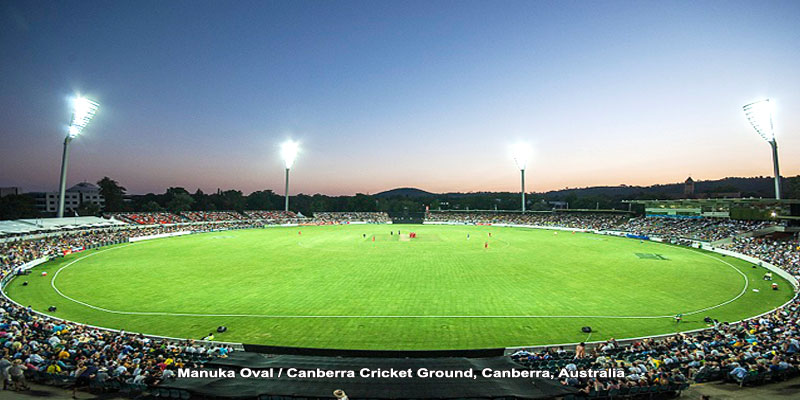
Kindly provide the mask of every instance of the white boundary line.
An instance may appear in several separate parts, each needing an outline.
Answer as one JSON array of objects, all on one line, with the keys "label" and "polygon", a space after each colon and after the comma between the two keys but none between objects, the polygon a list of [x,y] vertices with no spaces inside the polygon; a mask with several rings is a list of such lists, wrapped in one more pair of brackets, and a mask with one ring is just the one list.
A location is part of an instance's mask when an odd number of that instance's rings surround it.
[{"label": "white boundary line", "polygon": [[[376,319],[409,319],[440,318],[466,319],[519,318],[559,318],[606,319],[651,319],[674,318],[674,315],[647,316],[605,316],[583,315],[478,315],[474,316],[468,315],[368,315],[284,315],[258,314],[217,314],[195,313],[145,312],[112,310],[80,301],[66,295],[57,288],[55,284],[56,279],[63,270],[86,258],[108,251],[131,246],[137,243],[110,248],[92,253],[72,261],[58,269],[51,279],[51,286],[57,294],[66,299],[91,309],[107,313],[125,315],[158,316],[203,317],[241,317],[275,319],[340,319],[353,318]],[[745,279],[745,284],[742,290],[736,297],[719,304],[698,310],[683,313],[683,315],[693,315],[721,307],[737,300],[745,294],[749,286],[749,280],[746,275],[733,265],[721,259],[702,252],[696,253],[719,261],[729,266],[741,275]]]}]

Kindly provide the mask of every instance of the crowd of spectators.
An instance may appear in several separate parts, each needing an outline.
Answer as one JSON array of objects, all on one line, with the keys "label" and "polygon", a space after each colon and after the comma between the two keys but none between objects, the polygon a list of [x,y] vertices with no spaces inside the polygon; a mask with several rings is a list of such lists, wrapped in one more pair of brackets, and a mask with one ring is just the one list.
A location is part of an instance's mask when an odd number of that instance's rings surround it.
[{"label": "crowd of spectators", "polygon": [[166,212],[128,213],[116,213],[108,214],[108,216],[130,224],[147,225],[185,224],[189,223],[212,222],[255,221],[268,221],[274,223],[297,223],[305,220],[293,212],[275,211],[248,211],[241,213],[234,211],[185,211],[178,214],[174,214]]},{"label": "crowd of spectators", "polygon": [[336,224],[353,222],[382,223],[390,222],[391,220],[388,214],[384,212],[315,212],[313,215],[313,222],[319,224]]},{"label": "crowd of spectators", "polygon": [[769,226],[771,222],[761,221],[751,221],[716,218],[693,218],[647,217],[631,218],[627,215],[600,213],[531,213],[526,214],[501,212],[428,212],[425,221],[436,222],[451,222],[471,224],[509,224],[572,228],[577,229],[622,231],[640,235],[659,237],[675,241],[684,240],[715,241]]},{"label": "crowd of spectators", "polygon": [[125,222],[133,224],[145,225],[170,224],[185,222],[185,219],[172,213],[164,212],[148,212],[144,213],[116,213],[111,215],[116,219]]},{"label": "crowd of spectators", "polygon": [[179,215],[162,212],[146,213],[119,213],[111,215],[119,220],[130,223],[143,225],[195,223],[200,222],[260,221],[276,224],[293,223],[316,224],[335,224],[355,222],[378,223],[384,223],[392,221],[386,212],[315,212],[313,218],[306,218],[293,212],[254,210],[240,213],[235,211],[183,211]]},{"label": "crowd of spectators", "polygon": [[44,382],[57,382],[77,388],[90,386],[137,387],[140,392],[148,386],[156,385],[163,379],[174,377],[178,368],[196,367],[213,357],[225,357],[233,350],[229,346],[186,341],[173,341],[156,339],[129,333],[104,330],[52,319],[35,314],[28,308],[21,307],[0,298],[0,369],[5,365],[14,390],[26,389],[29,377]]},{"label": "crowd of spectators", "polygon": [[427,212],[425,222],[451,222],[469,224],[507,224],[560,227],[580,229],[593,229],[598,230],[613,229],[624,224],[629,217],[625,214],[589,213],[540,213],[536,212],[532,213],[486,212]]},{"label": "crowd of spectators", "polygon": [[248,217],[235,211],[185,211],[181,212],[181,216],[187,220],[195,222],[231,221],[246,220]]},{"label": "crowd of spectators", "polygon": [[772,223],[765,221],[756,221],[738,220],[723,218],[684,218],[662,217],[631,218],[624,227],[626,231],[642,235],[655,236],[664,238],[687,239],[710,242],[716,241],[751,231],[767,227]]},{"label": "crowd of spectators", "polygon": [[179,231],[202,232],[211,230],[234,229],[263,226],[263,223],[255,223],[248,221],[238,221],[216,224],[180,225],[141,227],[115,227],[57,233],[26,240],[21,238],[0,242],[0,280],[8,273],[12,272],[26,263],[44,257],[55,257],[101,245],[125,241],[133,237],[148,236]]},{"label": "crowd of spectators", "polygon": [[743,238],[735,238],[732,243],[724,245],[722,247],[763,260],[772,264],[780,266],[796,277],[800,278],[800,241],[796,238],[786,238],[782,239],[763,238],[745,237]]},{"label": "crowd of spectators", "polygon": [[243,212],[248,216],[248,218],[253,220],[276,221],[282,223],[289,221],[297,220],[299,218],[297,214],[291,211],[275,211],[255,210],[247,211]]}]

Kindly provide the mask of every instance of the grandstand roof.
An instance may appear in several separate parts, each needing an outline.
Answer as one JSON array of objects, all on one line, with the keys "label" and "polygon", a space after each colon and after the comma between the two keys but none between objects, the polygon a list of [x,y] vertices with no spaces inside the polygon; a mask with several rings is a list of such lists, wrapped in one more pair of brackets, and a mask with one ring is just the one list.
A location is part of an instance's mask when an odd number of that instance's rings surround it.
[{"label": "grandstand roof", "polygon": [[98,186],[93,184],[89,182],[81,182],[67,189],[68,192],[97,192],[101,189]]},{"label": "grandstand roof", "polygon": [[24,219],[5,221],[0,221],[0,234],[21,234],[46,231],[51,231],[63,229],[86,228],[95,228],[122,225],[126,225],[125,223],[114,219],[107,219],[89,216],[89,217],[42,218],[38,219]]},{"label": "grandstand roof", "polygon": [[36,227],[28,223],[12,220],[9,221],[0,221],[0,234],[12,234],[25,233],[30,232],[32,228]]}]

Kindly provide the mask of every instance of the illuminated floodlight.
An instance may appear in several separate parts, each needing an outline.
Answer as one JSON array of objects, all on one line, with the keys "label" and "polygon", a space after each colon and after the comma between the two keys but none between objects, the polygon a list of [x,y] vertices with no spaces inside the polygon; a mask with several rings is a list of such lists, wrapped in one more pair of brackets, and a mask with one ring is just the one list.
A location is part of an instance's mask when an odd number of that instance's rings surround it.
[{"label": "illuminated floodlight", "polygon": [[73,99],[73,113],[71,122],[68,131],[69,138],[74,138],[78,136],[89,123],[96,113],[99,107],[98,103],[84,97],[79,96]]},{"label": "illuminated floodlight", "polygon": [[513,159],[517,166],[521,170],[525,170],[530,157],[530,146],[526,143],[517,143],[511,146],[511,154]]},{"label": "illuminated floodlight", "polygon": [[765,99],[760,101],[754,102],[743,106],[743,109],[748,120],[759,135],[767,141],[770,142],[775,140],[772,118],[773,106],[769,99]]},{"label": "illuminated floodlight", "polygon": [[299,152],[299,143],[292,140],[288,140],[281,144],[281,156],[284,161],[285,165],[285,212],[289,213],[289,172]]},{"label": "illuminated floodlight", "polygon": [[299,152],[299,143],[295,141],[291,140],[286,140],[281,146],[281,156],[284,161],[285,165],[287,169],[291,168]]},{"label": "illuminated floodlight", "polygon": [[71,141],[79,136],[95,115],[99,107],[98,103],[79,95],[72,99],[72,118],[64,142],[59,189],[59,200],[57,210],[57,217],[62,218],[64,213],[65,203],[66,175],[69,156],[69,149]]},{"label": "illuminated floodlight", "polygon": [[773,103],[768,99],[762,100],[747,104],[742,107],[749,122],[759,135],[769,143],[772,149],[775,186],[775,199],[781,199],[781,186],[779,166],[777,146],[777,141],[775,137],[773,122]]}]

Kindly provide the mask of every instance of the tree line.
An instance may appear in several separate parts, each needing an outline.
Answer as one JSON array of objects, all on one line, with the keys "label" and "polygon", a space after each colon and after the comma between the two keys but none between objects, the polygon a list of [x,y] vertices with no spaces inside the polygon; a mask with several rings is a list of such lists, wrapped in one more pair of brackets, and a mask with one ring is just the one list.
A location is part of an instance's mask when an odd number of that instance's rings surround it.
[{"label": "tree line", "polygon": [[[371,195],[359,193],[351,196],[338,196],[298,194],[290,197],[290,210],[308,215],[321,211],[404,212],[421,212],[427,208],[434,210],[520,210],[520,193],[505,192],[481,193],[457,193],[412,195]],[[162,194],[129,195],[125,187],[112,178],[104,177],[96,183],[105,199],[105,212],[124,212],[141,211],[148,212],[165,211],[177,213],[184,211],[212,211],[283,210],[285,197],[268,189],[253,192],[246,195],[241,190],[219,190],[213,193],[205,193],[199,189],[191,192],[182,187],[170,187]],[[526,196],[527,209],[533,211],[551,210],[555,207],[565,207],[577,209],[629,210],[623,200],[667,199],[676,197],[674,186],[655,185],[641,188],[623,186],[598,188],[568,189],[543,193],[533,193]],[[0,219],[36,218],[46,216],[37,211],[32,197],[23,194],[0,197]],[[771,197],[772,193],[744,192],[726,182],[707,188],[706,193],[723,192],[741,192],[743,196]],[[784,178],[784,198],[800,199],[800,176]],[[101,215],[101,210],[92,204],[83,204],[78,210],[79,215]],[[746,179],[763,180],[768,178],[759,177]]]}]

